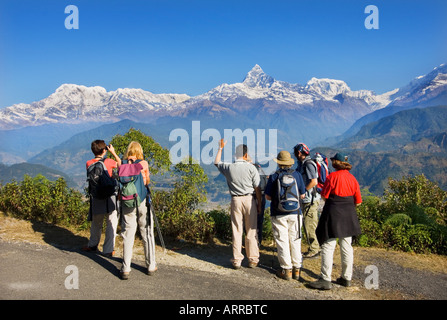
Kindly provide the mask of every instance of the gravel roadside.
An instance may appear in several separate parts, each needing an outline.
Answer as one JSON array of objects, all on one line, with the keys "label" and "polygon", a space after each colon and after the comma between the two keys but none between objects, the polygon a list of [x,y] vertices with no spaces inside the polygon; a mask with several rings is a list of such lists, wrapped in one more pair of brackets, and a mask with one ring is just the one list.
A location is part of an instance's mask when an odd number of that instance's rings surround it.
[{"label": "gravel roadside", "polygon": [[[122,299],[124,290],[130,290],[124,295],[126,299],[197,300],[379,300],[447,300],[447,257],[432,255],[419,255],[375,249],[354,247],[354,278],[352,287],[346,288],[336,285],[329,291],[317,291],[307,288],[306,283],[319,277],[320,259],[303,260],[302,281],[278,279],[274,274],[278,264],[274,247],[262,247],[259,267],[252,269],[244,266],[239,270],[233,270],[230,263],[231,249],[229,244],[216,243],[207,245],[193,244],[183,241],[169,241],[165,252],[157,245],[157,261],[160,269],[154,276],[148,277],[143,271],[143,251],[140,241],[136,242],[130,280],[126,282],[118,279],[118,272],[121,262],[121,237],[117,237],[116,254],[114,258],[106,258],[100,254],[84,253],[80,249],[87,241],[87,234],[74,232],[60,227],[37,222],[24,221],[0,215],[0,299]],[[82,290],[66,290],[64,282],[70,274],[64,269],[70,265],[77,266]],[[333,280],[341,273],[338,248],[334,256]],[[373,272],[377,275],[377,289],[367,287],[374,283]],[[101,286],[98,290],[98,280]]]}]

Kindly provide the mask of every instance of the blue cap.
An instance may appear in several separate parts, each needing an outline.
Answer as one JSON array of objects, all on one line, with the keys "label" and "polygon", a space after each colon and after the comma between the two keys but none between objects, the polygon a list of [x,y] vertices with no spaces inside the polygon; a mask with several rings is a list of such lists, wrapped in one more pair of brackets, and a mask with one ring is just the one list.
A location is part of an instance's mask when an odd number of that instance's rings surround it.
[{"label": "blue cap", "polygon": [[348,162],[348,156],[344,155],[346,154],[340,153],[336,153],[333,157],[329,158],[332,160],[338,160],[342,162]]}]

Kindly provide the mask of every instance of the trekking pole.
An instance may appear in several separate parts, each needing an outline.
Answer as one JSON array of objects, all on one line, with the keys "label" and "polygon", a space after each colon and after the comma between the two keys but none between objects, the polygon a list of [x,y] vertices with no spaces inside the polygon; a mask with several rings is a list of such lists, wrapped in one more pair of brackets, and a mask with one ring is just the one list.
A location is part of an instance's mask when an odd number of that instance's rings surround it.
[{"label": "trekking pole", "polygon": [[303,227],[307,242],[309,247],[310,247],[310,242],[307,231],[304,220],[307,215],[310,210],[310,206],[308,206],[305,210],[305,215],[303,212],[303,220],[302,227]]},{"label": "trekking pole", "polygon": [[[154,220],[158,235],[159,235],[160,242],[162,246],[164,255],[166,253],[166,249],[164,241],[159,224],[158,219],[153,210],[151,193],[150,188],[146,186],[148,194],[146,198],[146,205],[148,209]],[[148,218],[150,222],[150,218],[148,216]]]},{"label": "trekking pole", "polygon": [[272,255],[272,264],[271,269],[275,270],[274,265],[275,259],[276,247],[273,247],[272,252],[273,250]]},{"label": "trekking pole", "polygon": [[163,253],[166,253],[166,249],[164,241],[159,224],[158,219],[153,210],[152,211],[152,206],[150,206],[150,211],[153,216],[153,217],[159,238],[163,249]]}]

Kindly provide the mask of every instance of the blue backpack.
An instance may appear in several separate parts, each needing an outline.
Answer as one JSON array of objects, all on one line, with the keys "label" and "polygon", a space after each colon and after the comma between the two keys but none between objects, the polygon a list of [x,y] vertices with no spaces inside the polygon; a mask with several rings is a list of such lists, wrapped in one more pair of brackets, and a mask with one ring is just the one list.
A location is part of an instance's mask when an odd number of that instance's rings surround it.
[{"label": "blue backpack", "polygon": [[293,175],[294,170],[277,170],[278,176],[276,183],[276,189],[274,193],[273,199],[276,200],[272,204],[276,206],[277,209],[285,214],[297,211],[300,207],[299,192],[296,179]]}]

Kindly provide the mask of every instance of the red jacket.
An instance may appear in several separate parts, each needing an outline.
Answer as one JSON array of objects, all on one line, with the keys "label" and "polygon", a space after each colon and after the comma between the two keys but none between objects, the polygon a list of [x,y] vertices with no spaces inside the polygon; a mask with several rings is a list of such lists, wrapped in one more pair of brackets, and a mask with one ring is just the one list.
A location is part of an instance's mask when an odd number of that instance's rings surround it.
[{"label": "red jacket", "polygon": [[362,201],[360,189],[359,184],[355,177],[347,170],[337,170],[339,171],[332,172],[327,178],[323,187],[321,194],[322,197],[326,199],[332,194],[343,197],[354,196],[355,204],[359,204],[363,202]]}]

